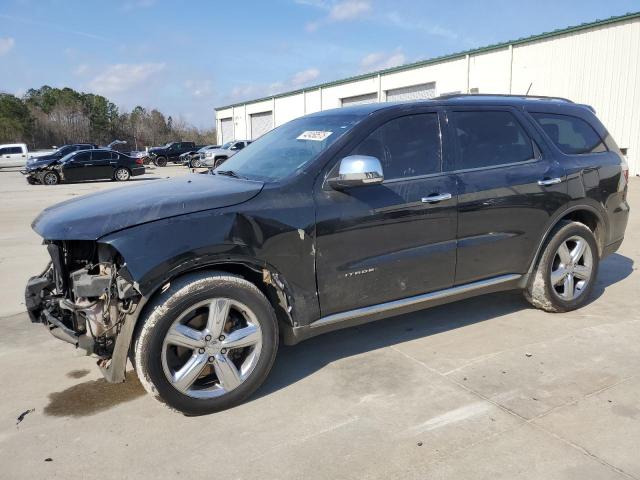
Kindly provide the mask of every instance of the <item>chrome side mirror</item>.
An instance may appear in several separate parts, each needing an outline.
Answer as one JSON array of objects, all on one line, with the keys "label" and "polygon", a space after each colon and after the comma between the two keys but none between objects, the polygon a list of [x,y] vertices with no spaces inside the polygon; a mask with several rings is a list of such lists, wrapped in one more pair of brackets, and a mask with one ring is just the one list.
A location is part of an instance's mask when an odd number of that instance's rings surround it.
[{"label": "chrome side mirror", "polygon": [[339,190],[347,188],[368,185],[379,184],[383,182],[384,178],[382,166],[378,158],[372,156],[356,155],[352,155],[346,157],[341,160],[338,168],[338,175],[328,179],[328,184],[334,189]]}]

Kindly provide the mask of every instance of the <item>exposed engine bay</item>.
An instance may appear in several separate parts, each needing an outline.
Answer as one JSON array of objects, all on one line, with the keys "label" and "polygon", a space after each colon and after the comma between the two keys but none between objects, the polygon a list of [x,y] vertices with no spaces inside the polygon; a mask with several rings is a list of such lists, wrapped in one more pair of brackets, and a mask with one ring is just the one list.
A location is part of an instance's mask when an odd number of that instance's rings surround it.
[{"label": "exposed engine bay", "polygon": [[123,258],[110,246],[92,241],[56,241],[46,243],[51,260],[41,275],[30,278],[26,288],[25,297],[26,307],[32,322],[45,324],[52,335],[85,351],[87,355],[93,355],[99,358],[98,363],[108,381],[116,382],[123,381],[128,348],[134,324],[133,315],[141,303],[142,297],[129,277]]}]

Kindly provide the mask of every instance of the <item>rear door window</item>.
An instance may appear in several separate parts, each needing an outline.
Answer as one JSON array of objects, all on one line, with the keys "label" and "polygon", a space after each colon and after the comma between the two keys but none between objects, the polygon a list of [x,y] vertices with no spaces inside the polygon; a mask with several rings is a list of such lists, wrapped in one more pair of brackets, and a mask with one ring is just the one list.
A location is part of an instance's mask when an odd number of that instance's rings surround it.
[{"label": "rear door window", "polygon": [[528,161],[535,158],[532,141],[513,113],[506,111],[455,111],[450,114],[453,120],[454,131],[458,146],[459,154],[457,169],[474,169]]},{"label": "rear door window", "polygon": [[0,149],[0,155],[19,154],[23,153],[21,147],[6,147],[2,149]]},{"label": "rear door window", "polygon": [[111,159],[111,152],[107,151],[93,151],[92,156],[92,160],[107,160]]},{"label": "rear door window", "polygon": [[532,113],[531,114],[536,121],[542,128],[555,145],[565,154],[583,154],[603,152],[608,151],[600,136],[588,122],[580,118],[568,115],[545,113]]},{"label": "rear door window", "polygon": [[372,156],[378,158],[382,165],[385,179],[391,180],[437,173],[441,172],[441,150],[439,120],[437,112],[404,116],[391,120],[379,127],[366,138],[352,151],[350,155],[359,155]]},{"label": "rear door window", "polygon": [[72,158],[73,161],[78,162],[86,162],[91,160],[91,152],[89,151],[83,151],[74,155]]}]

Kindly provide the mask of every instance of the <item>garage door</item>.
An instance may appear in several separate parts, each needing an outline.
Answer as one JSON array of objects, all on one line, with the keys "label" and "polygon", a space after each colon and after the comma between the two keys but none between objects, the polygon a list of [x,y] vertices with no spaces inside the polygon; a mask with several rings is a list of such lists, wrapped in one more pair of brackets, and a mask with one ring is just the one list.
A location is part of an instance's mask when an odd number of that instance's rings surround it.
[{"label": "garage door", "polygon": [[410,101],[424,99],[430,99],[436,97],[436,86],[435,82],[434,82],[393,89],[387,91],[387,102],[406,101]]},{"label": "garage door", "polygon": [[343,98],[341,99],[343,107],[348,106],[361,104],[365,104],[376,103],[378,100],[378,96],[376,92],[371,94],[367,94],[349,97]]},{"label": "garage door", "polygon": [[233,130],[233,118],[226,118],[221,120],[221,124],[222,142],[223,144],[230,141],[234,140],[233,135],[234,137]]},{"label": "garage door", "polygon": [[251,141],[256,139],[273,128],[273,115],[271,110],[267,112],[252,114],[250,115],[251,127]]}]

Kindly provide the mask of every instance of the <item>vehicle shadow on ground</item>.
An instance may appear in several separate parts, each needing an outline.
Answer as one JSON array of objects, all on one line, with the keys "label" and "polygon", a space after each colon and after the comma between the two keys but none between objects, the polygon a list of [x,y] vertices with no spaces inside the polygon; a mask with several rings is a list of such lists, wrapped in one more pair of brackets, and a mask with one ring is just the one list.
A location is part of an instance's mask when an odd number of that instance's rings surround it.
[{"label": "vehicle shadow on ground", "polygon": [[[259,389],[253,398],[257,399],[293,384],[336,360],[452,330],[519,311],[532,308],[517,290],[486,295],[432,308],[318,336],[294,346],[282,346],[279,351],[272,371],[264,385]],[[601,263],[598,278],[591,297],[590,303],[596,300],[605,292],[606,288],[628,277],[633,271],[633,259],[617,254],[613,254]]]},{"label": "vehicle shadow on ground", "polygon": [[153,177],[133,177],[125,182],[117,182],[113,180],[108,179],[88,180],[83,181],[67,182],[63,184],[70,185],[76,185],[99,184],[105,183],[124,184],[156,180],[159,180],[166,177],[151,176]]},{"label": "vehicle shadow on ground", "polygon": [[[108,383],[104,378],[88,381],[74,385],[60,392],[54,392],[49,395],[49,403],[44,409],[44,414],[48,416],[63,417],[83,417],[110,409],[117,405],[142,397],[146,393],[134,371],[129,371],[126,375],[126,382],[117,384]],[[68,376],[72,378],[77,378],[81,371],[72,371]]]}]

